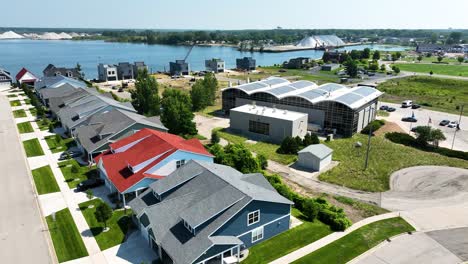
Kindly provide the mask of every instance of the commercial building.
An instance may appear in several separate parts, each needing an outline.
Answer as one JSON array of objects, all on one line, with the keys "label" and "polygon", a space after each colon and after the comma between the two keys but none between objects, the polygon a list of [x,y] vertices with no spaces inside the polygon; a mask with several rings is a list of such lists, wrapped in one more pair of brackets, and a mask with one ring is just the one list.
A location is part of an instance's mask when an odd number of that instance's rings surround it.
[{"label": "commercial building", "polygon": [[173,76],[189,75],[190,73],[190,67],[188,63],[184,60],[177,60],[174,62],[170,62],[170,74]]},{"label": "commercial building", "polygon": [[274,143],[280,143],[285,137],[294,137],[298,136],[302,138],[306,135],[307,131],[308,119],[307,114],[263,106],[259,106],[247,104],[231,109],[230,112],[230,129],[235,132],[243,134],[253,139],[257,140],[270,141]]},{"label": "commercial building", "polygon": [[465,46],[463,45],[455,45],[435,44],[418,44],[416,48],[416,52],[423,53],[463,53],[467,51]]},{"label": "commercial building", "polygon": [[160,258],[161,263],[185,264],[200,263],[212,264],[239,263],[241,252],[250,247],[256,245],[289,229],[292,202],[280,195],[260,173],[244,174],[228,166],[192,160],[169,175],[151,184],[148,189],[130,202],[136,224],[142,235]]},{"label": "commercial building", "polygon": [[333,150],[325,145],[323,144],[315,144],[307,147],[303,149],[298,152],[298,159],[297,164],[301,167],[309,170],[320,171],[331,163],[332,159],[332,154]]},{"label": "commercial building", "polygon": [[322,65],[321,68],[322,71],[332,71],[337,69],[341,66],[338,64],[324,64],[326,65]]},{"label": "commercial building", "polygon": [[265,80],[249,83],[227,88],[222,91],[222,107],[226,114],[229,114],[230,110],[236,107],[254,103],[258,106],[276,107],[282,109],[308,114],[308,122],[320,128],[323,132],[339,134],[346,137],[349,137],[363,129],[368,123],[375,119],[378,99],[383,93],[372,87],[362,86],[351,88],[338,84],[332,83],[324,84],[319,86],[313,82],[307,81],[298,81],[290,83],[287,79],[272,77]]},{"label": "commercial building", "polygon": [[0,88],[5,87],[10,87],[10,86],[12,83],[12,78],[10,72],[7,71],[1,68],[0,69]]},{"label": "commercial building", "polygon": [[16,76],[16,82],[20,85],[24,84],[23,83],[30,86],[34,86],[35,83],[38,79],[34,74],[25,68],[23,67],[18,73]]},{"label": "commercial building", "polygon": [[310,58],[304,57],[299,57],[297,58],[293,58],[288,61],[289,62],[284,62],[283,65],[284,68],[293,69],[301,69],[309,66],[310,63],[314,61]]},{"label": "commercial building", "polygon": [[98,80],[101,81],[105,82],[110,81],[114,81],[118,80],[117,67],[116,65],[104,64],[100,63],[98,66]]},{"label": "commercial building", "polygon": [[251,57],[243,57],[245,58],[240,58],[236,59],[236,67],[238,70],[251,71],[256,69],[256,60]]},{"label": "commercial building", "polygon": [[132,64],[128,62],[119,62],[117,66],[117,71],[119,81],[120,80],[132,79],[136,79],[139,71],[148,70],[148,69],[147,65],[143,62],[139,61],[141,62],[134,62],[134,64]]},{"label": "commercial building", "polygon": [[79,72],[77,68],[76,68],[56,67],[55,65],[51,64],[49,64],[43,71],[43,75],[44,77],[48,77],[59,76],[59,75],[64,76],[71,78],[80,78],[82,77],[80,72]]},{"label": "commercial building", "polygon": [[224,72],[225,68],[225,63],[223,60],[215,58],[214,58],[210,60],[205,60],[205,65],[206,71],[217,73],[222,72]]}]

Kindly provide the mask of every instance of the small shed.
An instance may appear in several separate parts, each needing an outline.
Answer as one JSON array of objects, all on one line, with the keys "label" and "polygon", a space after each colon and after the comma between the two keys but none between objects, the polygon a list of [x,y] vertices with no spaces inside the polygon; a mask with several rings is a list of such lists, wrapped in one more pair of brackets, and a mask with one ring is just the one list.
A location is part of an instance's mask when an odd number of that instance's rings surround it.
[{"label": "small shed", "polygon": [[303,149],[298,152],[298,165],[303,168],[310,169],[315,171],[319,171],[331,163],[333,150],[325,145],[323,144],[314,144],[307,147]]}]

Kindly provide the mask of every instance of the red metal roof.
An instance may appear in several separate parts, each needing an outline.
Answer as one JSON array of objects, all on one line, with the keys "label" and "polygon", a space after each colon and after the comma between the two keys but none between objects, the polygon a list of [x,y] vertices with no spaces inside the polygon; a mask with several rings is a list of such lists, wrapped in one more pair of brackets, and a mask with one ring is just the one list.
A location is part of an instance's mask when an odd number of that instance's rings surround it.
[{"label": "red metal roof", "polygon": [[[27,70],[27,69],[23,67],[18,73],[16,76],[16,80],[19,81],[27,72],[28,74],[28,72],[34,76],[34,74],[33,74]],[[26,81],[34,81],[38,79],[36,78],[37,79],[33,79],[23,80]]]},{"label": "red metal roof", "polygon": [[[117,189],[122,193],[140,181],[145,178],[150,178],[159,179],[165,176],[155,175],[145,173],[148,169],[154,166],[178,150],[182,150],[212,157],[212,156],[204,147],[198,139],[194,139],[186,140],[176,135],[144,128],[133,135],[129,136],[110,145],[114,151],[133,142],[140,141],[125,151],[114,153],[108,151],[94,158],[97,164],[101,159],[108,177]],[[157,158],[135,173],[128,168],[128,164],[133,168],[139,164],[153,158]]]}]

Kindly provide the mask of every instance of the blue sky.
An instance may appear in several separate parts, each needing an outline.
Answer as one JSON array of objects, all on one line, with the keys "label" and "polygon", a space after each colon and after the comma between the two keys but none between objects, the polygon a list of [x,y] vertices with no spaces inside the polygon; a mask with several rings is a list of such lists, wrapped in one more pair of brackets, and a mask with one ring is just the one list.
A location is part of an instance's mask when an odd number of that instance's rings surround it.
[{"label": "blue sky", "polygon": [[171,29],[268,29],[280,26],[284,28],[441,28],[468,28],[468,0],[392,0],[388,1],[366,0],[232,0],[124,0],[105,1],[101,0],[80,0],[74,1],[52,0],[2,0],[12,12],[2,12],[0,19],[0,26],[19,27],[72,27],[95,28],[148,28]]}]

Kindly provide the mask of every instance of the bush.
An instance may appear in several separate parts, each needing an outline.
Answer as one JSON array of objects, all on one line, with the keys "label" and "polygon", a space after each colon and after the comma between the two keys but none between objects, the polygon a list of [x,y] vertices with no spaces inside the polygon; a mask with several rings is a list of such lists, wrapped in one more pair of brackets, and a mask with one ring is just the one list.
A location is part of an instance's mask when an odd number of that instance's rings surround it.
[{"label": "bush", "polygon": [[213,130],[211,134],[211,143],[214,144],[218,144],[220,142],[220,138],[219,134],[217,130]]},{"label": "bush", "polygon": [[385,123],[385,121],[383,120],[379,120],[377,119],[371,122],[363,129],[361,131],[362,134],[366,134],[368,135],[372,127],[372,133],[373,133],[382,127]]},{"label": "bush", "polygon": [[268,161],[266,156],[262,154],[258,154],[257,156],[257,160],[261,169],[264,170],[268,167]]},{"label": "bush", "polygon": [[302,212],[306,218],[310,221],[314,221],[317,217],[320,210],[320,206],[315,200],[311,199],[306,199],[303,204],[303,207]]},{"label": "bush", "polygon": [[316,134],[311,134],[307,133],[304,138],[302,142],[303,146],[308,146],[314,144],[318,144],[321,142]]},{"label": "bush", "polygon": [[283,154],[297,154],[298,150],[299,152],[300,146],[299,141],[295,138],[290,137],[286,137],[282,142],[280,146],[280,148],[278,148],[277,152]]},{"label": "bush", "polygon": [[71,168],[71,172],[75,174],[79,172],[79,166],[77,164],[73,164]]},{"label": "bush", "polygon": [[330,209],[324,209],[319,212],[318,216],[319,220],[328,225],[329,225],[332,230],[337,231],[343,231],[347,229],[352,224],[350,220],[346,218],[345,214],[341,212],[339,212],[333,211],[333,207],[328,208]]}]

